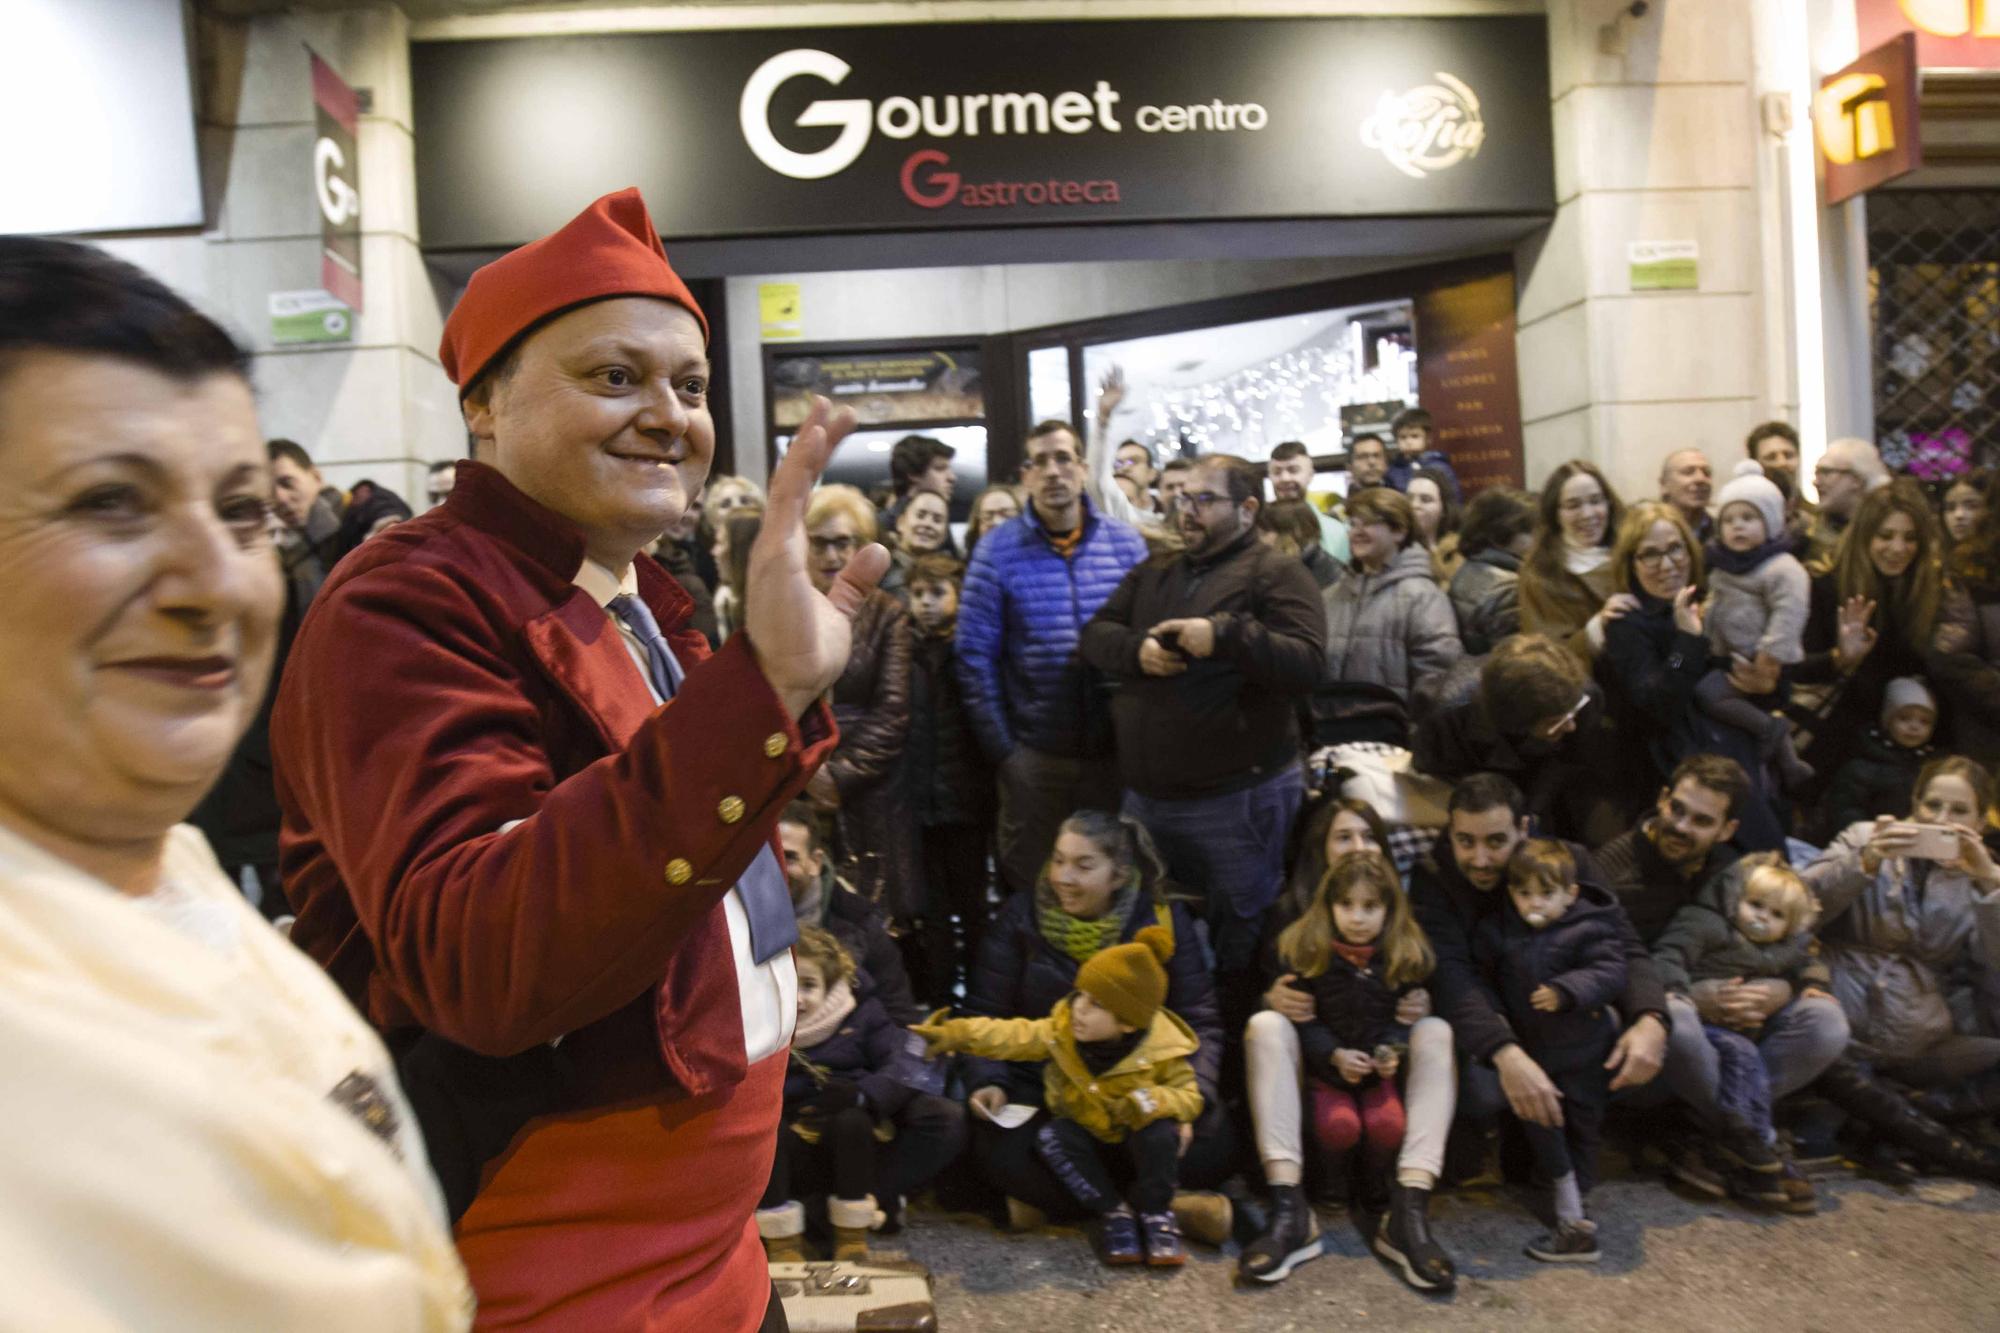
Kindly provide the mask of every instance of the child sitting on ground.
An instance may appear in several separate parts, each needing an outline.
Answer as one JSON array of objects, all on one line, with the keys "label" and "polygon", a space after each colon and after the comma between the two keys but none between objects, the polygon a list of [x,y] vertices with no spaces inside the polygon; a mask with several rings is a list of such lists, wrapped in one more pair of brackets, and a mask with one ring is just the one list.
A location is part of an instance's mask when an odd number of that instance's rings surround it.
[{"label": "child sitting on ground", "polygon": [[988,845],[994,804],[992,775],[964,704],[955,663],[955,630],[963,565],[945,553],[920,555],[909,567],[906,589],[914,627],[908,736],[902,751],[905,778],[920,831],[925,883],[929,893],[915,930],[905,933],[904,944],[912,979],[931,1005],[949,1005],[962,992],[989,915]]},{"label": "child sitting on ground", "polygon": [[1717,541],[1706,548],[1711,596],[1704,615],[1712,649],[1723,660],[1696,685],[1696,698],[1703,712],[1716,721],[1755,737],[1761,759],[1775,761],[1783,785],[1792,791],[1811,781],[1814,771],[1795,752],[1790,721],[1738,693],[1727,677],[1731,658],[1750,660],[1762,652],[1782,665],[1799,662],[1804,656],[1802,638],[1810,608],[1810,579],[1804,567],[1791,552],[1784,522],[1785,500],[1757,463],[1746,459],[1720,491],[1716,525]]},{"label": "child sitting on ground", "polygon": [[802,1198],[825,1191],[835,1260],[867,1259],[869,1232],[885,1222],[874,1194],[878,1153],[892,1135],[890,1120],[914,1092],[894,1075],[907,1057],[907,1036],[873,997],[857,1001],[851,986],[857,972],[852,958],[834,936],[814,925],[801,925],[795,952],[799,1012],[784,1089],[784,1109],[771,1176],[756,1217],[770,1262],[804,1262],[806,1219]]},{"label": "child sitting on ground", "polygon": [[[1173,936],[1160,926],[1147,926],[1129,943],[1103,949],[1086,959],[1077,972],[1076,989],[1041,1019],[945,1018],[941,1012],[914,1029],[937,1051],[965,1051],[995,1060],[1044,1060],[1046,1118],[1037,1131],[1036,1148],[1051,1171],[1094,1219],[1093,1236],[1099,1258],[1108,1265],[1184,1265],[1185,1251],[1173,1207],[1181,1145],[1204,1105],[1189,1058],[1200,1043],[1185,1021],[1163,1007],[1169,983],[1164,965],[1173,952]],[[1126,1197],[1120,1198],[1107,1158],[1120,1148],[1134,1176]]]},{"label": "child sitting on ground", "polygon": [[[1812,929],[1818,908],[1803,879],[1772,852],[1744,857],[1709,883],[1694,902],[1679,909],[1653,948],[1665,985],[1684,994],[1701,982],[1774,978],[1788,981],[1799,1000],[1814,994],[1830,996],[1830,972],[1820,960]],[[1786,1167],[1775,1146],[1769,1078],[1756,1042],[1760,1033],[1704,1023],[1702,1028],[1718,1057],[1720,1102],[1724,1120],[1711,1144],[1735,1172],[1758,1176],[1780,1176]],[[1734,1194],[1774,1203],[1785,1196],[1739,1176],[1728,1181]]]},{"label": "child sitting on ground", "polygon": [[1596,1155],[1609,1088],[1605,1062],[1618,1034],[1618,1021],[1610,1010],[1627,988],[1627,967],[1621,910],[1608,893],[1595,889],[1585,897],[1577,881],[1575,860],[1562,842],[1529,838],[1515,852],[1508,865],[1509,905],[1483,920],[1474,938],[1474,958],[1521,1043],[1561,1093],[1562,1127],[1523,1124],[1541,1178],[1550,1191],[1555,1228],[1525,1247],[1528,1256],[1546,1262],[1597,1262],[1596,1226],[1586,1215],[1582,1201],[1595,1177]]},{"label": "child sitting on ground", "polygon": [[1885,814],[1901,819],[1909,815],[1912,791],[1923,766],[1937,754],[1931,743],[1938,714],[1934,697],[1921,678],[1900,676],[1887,685],[1878,724],[1861,742],[1855,755],[1839,768],[1827,790],[1821,827],[1823,840],[1830,842],[1854,823],[1869,821]]},{"label": "child sitting on ground", "polygon": [[[1312,1140],[1324,1156],[1322,1176],[1342,1198],[1351,1179],[1359,1183],[1357,1197],[1366,1212],[1383,1212],[1405,1126],[1404,1110],[1395,1080],[1408,1043],[1409,1029],[1395,1020],[1399,1000],[1429,976],[1436,960],[1413,915],[1393,866],[1377,851],[1363,850],[1343,854],[1324,874],[1309,910],[1280,935],[1277,949],[1284,964],[1304,980],[1314,996],[1315,1019],[1297,1026],[1303,1065],[1307,1074]],[[1362,1147],[1359,1173],[1353,1171],[1352,1154],[1357,1145]]]}]

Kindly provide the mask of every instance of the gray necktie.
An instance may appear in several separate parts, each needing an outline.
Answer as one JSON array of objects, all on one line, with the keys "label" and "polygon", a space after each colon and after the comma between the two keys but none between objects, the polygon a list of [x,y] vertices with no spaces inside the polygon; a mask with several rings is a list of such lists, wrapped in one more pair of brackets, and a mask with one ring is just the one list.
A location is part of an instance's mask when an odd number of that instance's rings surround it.
[{"label": "gray necktie", "polygon": [[[761,965],[792,946],[798,940],[797,925],[783,871],[766,841],[734,886],[744,906],[750,934],[753,959]],[[608,608],[630,629],[646,651],[648,671],[654,689],[663,701],[672,698],[684,676],[679,664],[648,607],[634,595],[620,594],[609,601]]]}]

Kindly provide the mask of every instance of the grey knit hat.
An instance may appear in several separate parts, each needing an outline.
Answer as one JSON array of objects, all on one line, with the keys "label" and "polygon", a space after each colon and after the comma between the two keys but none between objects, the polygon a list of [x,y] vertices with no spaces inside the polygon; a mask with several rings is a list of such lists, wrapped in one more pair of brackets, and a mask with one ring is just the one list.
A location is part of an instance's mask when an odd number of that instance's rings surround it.
[{"label": "grey knit hat", "polygon": [[1762,464],[1746,459],[1737,464],[1729,481],[1724,484],[1716,499],[1716,514],[1718,521],[1729,504],[1748,503],[1760,513],[1765,525],[1767,542],[1781,537],[1785,532],[1784,499],[1777,486],[1764,475]]},{"label": "grey knit hat", "polygon": [[1906,676],[1892,679],[1885,688],[1884,699],[1879,719],[1882,726],[1887,727],[1895,713],[1904,708],[1913,706],[1925,708],[1935,716],[1937,712],[1937,706],[1933,695],[1923,680],[1917,677]]}]

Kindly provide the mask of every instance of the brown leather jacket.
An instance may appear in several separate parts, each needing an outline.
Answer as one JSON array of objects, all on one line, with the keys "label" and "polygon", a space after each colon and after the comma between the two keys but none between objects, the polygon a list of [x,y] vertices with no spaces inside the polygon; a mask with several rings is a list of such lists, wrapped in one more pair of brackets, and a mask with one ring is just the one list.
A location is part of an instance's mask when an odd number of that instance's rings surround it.
[{"label": "brown leather jacket", "polygon": [[850,661],[832,691],[832,705],[842,740],[826,767],[841,795],[837,822],[845,876],[863,896],[882,906],[894,918],[904,918],[921,909],[925,897],[915,822],[908,814],[903,755],[910,725],[913,629],[906,611],[891,595],[872,591],[855,616]]}]

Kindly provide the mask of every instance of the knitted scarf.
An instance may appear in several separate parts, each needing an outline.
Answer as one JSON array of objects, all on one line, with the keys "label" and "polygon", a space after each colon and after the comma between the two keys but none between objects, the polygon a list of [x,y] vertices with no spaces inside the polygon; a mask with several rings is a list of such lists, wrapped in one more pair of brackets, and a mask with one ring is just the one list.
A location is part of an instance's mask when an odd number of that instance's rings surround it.
[{"label": "knitted scarf", "polygon": [[1705,557],[1709,567],[1738,575],[1748,574],[1776,556],[1790,552],[1791,544],[1784,535],[1746,551],[1736,551],[1723,546],[1718,542],[1712,542],[1705,548]]},{"label": "knitted scarf", "polygon": [[1039,930],[1047,941],[1066,956],[1080,964],[1098,952],[1118,942],[1133,905],[1138,886],[1135,879],[1116,892],[1109,910],[1102,916],[1092,920],[1079,919],[1062,910],[1046,887],[1038,891],[1037,916]]},{"label": "knitted scarf", "polygon": [[857,1003],[849,981],[843,979],[828,988],[819,1006],[809,1015],[801,1013],[797,1020],[793,1042],[794,1050],[808,1050],[818,1046],[834,1034],[842,1023],[854,1012]]}]

